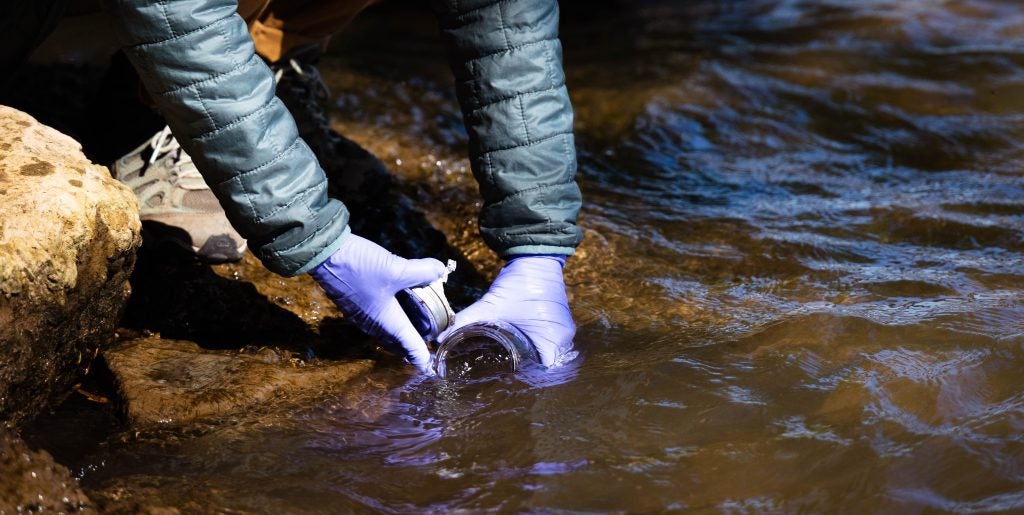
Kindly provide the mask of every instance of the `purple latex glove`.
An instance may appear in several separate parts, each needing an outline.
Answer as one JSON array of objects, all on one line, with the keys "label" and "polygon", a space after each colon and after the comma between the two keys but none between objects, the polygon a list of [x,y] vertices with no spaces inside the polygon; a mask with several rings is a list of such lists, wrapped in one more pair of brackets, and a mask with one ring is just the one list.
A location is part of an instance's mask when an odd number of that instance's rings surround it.
[{"label": "purple latex glove", "polygon": [[456,315],[454,325],[439,336],[439,340],[443,340],[454,330],[474,322],[499,320],[507,322],[519,328],[530,340],[538,352],[542,365],[549,368],[558,366],[575,358],[578,353],[572,350],[576,327],[569,309],[562,272],[566,257],[559,255],[529,255],[516,257],[507,262],[485,295],[479,300]]},{"label": "purple latex glove", "polygon": [[395,294],[405,288],[425,285],[442,277],[447,270],[440,261],[428,258],[408,260],[395,255],[375,243],[353,234],[346,237],[340,248],[328,259],[309,272],[348,318],[365,333],[383,341],[422,371],[430,371],[430,354],[424,341],[396,300]]}]

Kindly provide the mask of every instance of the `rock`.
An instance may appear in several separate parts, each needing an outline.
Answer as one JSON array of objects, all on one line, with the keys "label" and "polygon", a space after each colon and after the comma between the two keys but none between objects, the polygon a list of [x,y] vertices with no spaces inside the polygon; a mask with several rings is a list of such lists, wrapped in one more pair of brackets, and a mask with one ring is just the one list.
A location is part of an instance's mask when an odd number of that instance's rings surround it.
[{"label": "rock", "polygon": [[56,463],[48,453],[42,450],[36,451],[29,449],[23,441],[14,434],[6,430],[0,429],[0,514],[45,512],[54,513],[72,513],[91,510],[92,506],[90,501],[78,486],[77,482],[66,468]]},{"label": "rock", "polygon": [[40,412],[54,395],[67,391],[112,333],[129,293],[128,279],[134,264],[135,249],[141,244],[137,201],[131,191],[112,178],[107,169],[84,158],[79,143],[17,110],[0,106],[0,353],[5,357],[0,372],[0,419],[14,425]]},{"label": "rock", "polygon": [[267,407],[280,401],[293,405],[303,399],[316,398],[369,371],[373,363],[369,359],[319,364],[307,364],[284,353],[267,350],[254,354],[205,350],[191,342],[150,337],[132,340],[105,351],[104,356],[114,376],[130,421],[138,425],[155,424],[180,424],[199,420],[238,415],[257,407]]},{"label": "rock", "polygon": [[210,506],[215,504],[203,499],[190,500],[181,502],[179,507],[166,506],[161,501],[161,489],[145,483],[128,479],[123,485],[119,483],[105,489],[90,492],[101,512],[107,515],[179,515],[183,512],[188,513],[214,513]]}]

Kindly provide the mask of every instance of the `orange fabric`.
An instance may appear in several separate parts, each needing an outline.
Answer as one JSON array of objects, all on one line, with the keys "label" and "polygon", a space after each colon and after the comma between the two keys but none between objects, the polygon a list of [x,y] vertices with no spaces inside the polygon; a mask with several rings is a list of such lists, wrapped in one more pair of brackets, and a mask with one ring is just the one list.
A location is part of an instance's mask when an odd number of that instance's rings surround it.
[{"label": "orange fabric", "polygon": [[[238,13],[247,23],[257,51],[266,61],[275,62],[292,49],[302,46],[318,43],[325,48],[331,36],[345,28],[357,14],[378,0],[238,0]],[[100,10],[99,0],[70,0],[66,13],[70,15],[92,13]]]},{"label": "orange fabric", "polygon": [[293,49],[302,46],[318,43],[325,47],[332,35],[342,30],[357,14],[377,0],[239,0],[238,12],[247,23],[257,51],[263,58],[271,62],[276,61]]}]

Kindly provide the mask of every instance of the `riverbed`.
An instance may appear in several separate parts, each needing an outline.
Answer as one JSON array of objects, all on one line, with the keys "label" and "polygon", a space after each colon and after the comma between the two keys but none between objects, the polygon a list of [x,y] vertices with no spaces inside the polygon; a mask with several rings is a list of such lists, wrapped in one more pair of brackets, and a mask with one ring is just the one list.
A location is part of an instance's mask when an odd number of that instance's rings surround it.
[{"label": "riverbed", "polygon": [[[568,85],[575,109],[586,242],[567,266],[567,280],[577,324],[578,360],[545,375],[456,384],[414,376],[397,366],[379,367],[348,392],[284,410],[199,425],[139,431],[117,425],[84,452],[61,452],[88,492],[117,492],[191,512],[315,513],[353,511],[550,511],[891,512],[1024,510],[1024,100],[1024,3],[997,0],[731,1],[580,2],[564,6],[562,33]],[[428,14],[407,3],[373,9],[335,41],[320,65],[330,87],[332,123],[388,163],[413,202],[486,277],[498,262],[476,236],[474,214],[479,205],[465,153],[466,138],[436,30]]]}]

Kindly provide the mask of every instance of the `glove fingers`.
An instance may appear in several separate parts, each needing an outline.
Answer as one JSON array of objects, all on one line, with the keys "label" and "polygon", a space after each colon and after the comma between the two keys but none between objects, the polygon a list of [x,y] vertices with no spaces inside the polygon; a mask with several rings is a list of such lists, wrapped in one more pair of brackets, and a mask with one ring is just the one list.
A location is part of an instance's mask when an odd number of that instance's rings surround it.
[{"label": "glove fingers", "polygon": [[380,316],[380,320],[386,321],[382,327],[383,332],[401,347],[400,351],[407,360],[422,371],[427,372],[430,368],[430,354],[425,342],[401,308],[397,300],[393,298],[387,302]]},{"label": "glove fingers", "polygon": [[397,287],[401,289],[425,285],[443,277],[447,270],[444,264],[435,259],[429,258],[406,260],[404,269],[399,277]]}]

